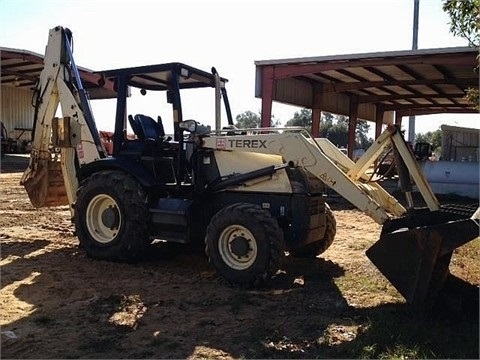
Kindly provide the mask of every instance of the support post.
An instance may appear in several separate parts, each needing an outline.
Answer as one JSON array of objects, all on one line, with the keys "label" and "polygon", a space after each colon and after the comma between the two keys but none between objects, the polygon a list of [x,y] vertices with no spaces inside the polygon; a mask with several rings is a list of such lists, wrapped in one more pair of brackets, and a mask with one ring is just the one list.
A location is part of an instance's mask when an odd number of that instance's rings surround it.
[{"label": "support post", "polygon": [[382,129],[383,121],[384,111],[381,107],[377,106],[376,108],[375,125],[375,139],[377,139],[380,135],[382,133]]},{"label": "support post", "polygon": [[261,122],[261,127],[271,127],[272,103],[274,95],[274,70],[272,66],[267,66],[262,68],[262,99]]},{"label": "support post", "polygon": [[311,130],[313,137],[319,137],[320,135],[321,110],[323,106],[323,87],[320,83],[313,86],[313,100],[312,119]]},{"label": "support post", "polygon": [[350,97],[349,106],[349,114],[348,137],[348,157],[353,160],[353,151],[355,147],[356,127],[357,123],[358,111],[358,101],[357,97]]},{"label": "support post", "polygon": [[403,114],[399,113],[400,112],[395,112],[395,124],[401,126],[402,122],[402,120]]},{"label": "support post", "polygon": [[[412,50],[417,50],[418,48],[418,36],[419,14],[419,0],[414,0],[414,14],[413,27],[413,31]],[[409,118],[408,141],[413,145],[415,140],[415,115],[410,115]]]},{"label": "support post", "polygon": [[312,127],[311,129],[312,135],[315,139],[316,138],[320,136],[320,130],[319,132],[320,127],[321,117],[321,110],[317,108],[314,108],[312,111]]}]

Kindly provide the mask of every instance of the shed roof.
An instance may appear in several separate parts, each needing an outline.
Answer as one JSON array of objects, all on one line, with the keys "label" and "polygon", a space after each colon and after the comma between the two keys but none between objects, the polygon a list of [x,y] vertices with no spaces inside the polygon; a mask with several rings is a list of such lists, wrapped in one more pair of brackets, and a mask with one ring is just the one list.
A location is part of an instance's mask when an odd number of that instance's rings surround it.
[{"label": "shed roof", "polygon": [[265,96],[263,85],[265,68],[274,78],[272,100],[301,107],[316,108],[334,113],[348,115],[351,98],[359,104],[359,117],[368,120],[375,120],[375,111],[379,108],[384,111],[396,111],[397,116],[421,115],[441,113],[478,113],[465,99],[465,90],[470,87],[479,88],[478,64],[478,49],[467,47],[444,48],[383,52],[255,61],[256,69],[256,97]]},{"label": "shed roof", "polygon": [[[17,87],[30,90],[35,88],[36,82],[43,68],[43,63],[44,56],[31,51],[25,50],[0,47],[1,61],[0,69],[1,79],[1,85]],[[83,86],[87,89],[91,99],[115,98],[116,94],[113,90],[113,84],[107,81],[103,86],[101,86],[102,76],[87,68],[78,67],[80,76],[82,80]]]}]

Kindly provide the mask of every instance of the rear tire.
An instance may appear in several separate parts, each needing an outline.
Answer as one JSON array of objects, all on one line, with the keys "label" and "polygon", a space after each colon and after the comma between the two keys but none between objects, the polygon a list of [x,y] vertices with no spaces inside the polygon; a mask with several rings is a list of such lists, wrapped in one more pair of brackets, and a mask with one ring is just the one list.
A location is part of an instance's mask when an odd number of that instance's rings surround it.
[{"label": "rear tire", "polygon": [[325,203],[326,223],[326,227],[324,237],[312,243],[310,243],[303,247],[289,251],[292,256],[302,258],[313,258],[321,254],[327,250],[332,244],[336,234],[336,221],[333,213],[328,204]]},{"label": "rear tire", "polygon": [[245,203],[239,203],[225,207],[214,216],[207,228],[206,237],[206,253],[210,262],[219,274],[231,284],[246,288],[263,285],[267,281],[277,272],[284,256],[284,249],[283,234],[277,222],[269,212],[256,205]]},{"label": "rear tire", "polygon": [[76,233],[80,241],[80,245],[86,250],[88,256],[99,259],[127,262],[134,262],[142,257],[148,243],[148,224],[149,214],[146,195],[142,187],[134,178],[120,171],[109,170],[95,173],[81,182],[77,192],[77,200],[75,206],[75,223]]}]

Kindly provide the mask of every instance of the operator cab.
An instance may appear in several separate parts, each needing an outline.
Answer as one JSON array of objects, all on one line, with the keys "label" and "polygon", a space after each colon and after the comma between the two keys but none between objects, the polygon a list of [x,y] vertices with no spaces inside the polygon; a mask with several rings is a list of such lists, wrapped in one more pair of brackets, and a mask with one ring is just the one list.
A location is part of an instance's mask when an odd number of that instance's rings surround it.
[{"label": "operator cab", "polygon": [[[215,105],[215,124],[221,118],[218,109],[222,108],[219,103],[222,97],[224,104],[223,108],[229,125],[233,123],[225,87],[226,79],[220,77],[213,68],[211,73],[180,63],[161,64],[111,70],[101,72],[102,77],[113,82],[117,95],[117,102],[113,140],[112,160],[126,164],[141,164],[154,180],[155,184],[175,188],[191,185],[193,181],[191,158],[195,145],[192,139],[197,128],[204,132],[208,129],[195,122],[186,121],[186,124],[195,124],[195,131],[180,126],[184,120],[184,115],[190,110],[184,108],[182,101],[188,94],[188,90],[197,89],[213,90],[210,95],[215,101],[203,101],[203,103]],[[127,137],[129,125],[135,136],[135,140]],[[139,110],[135,100],[139,100],[144,106]],[[161,113],[165,117],[157,116],[156,120],[150,115]],[[190,113],[197,114],[199,109],[192,109]],[[167,117],[171,122],[163,122]],[[194,94],[199,94],[198,90]]]}]

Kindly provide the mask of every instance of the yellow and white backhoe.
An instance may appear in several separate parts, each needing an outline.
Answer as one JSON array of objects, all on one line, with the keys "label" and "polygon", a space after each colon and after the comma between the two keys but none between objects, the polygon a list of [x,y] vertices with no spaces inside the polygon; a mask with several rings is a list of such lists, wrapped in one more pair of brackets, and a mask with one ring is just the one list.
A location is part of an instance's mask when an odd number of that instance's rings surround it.
[{"label": "yellow and white backhoe", "polygon": [[[473,215],[475,209],[441,206],[429,186],[397,127],[390,125],[357,162],[353,162],[326,139],[315,139],[305,130],[296,128],[236,129],[233,124],[225,86],[227,80],[220,77],[215,69],[208,72],[180,63],[159,64],[103,71],[101,77],[116,84],[117,98],[113,152],[108,156],[101,143],[89,105],[88,94],[84,91],[72,57],[70,31],[59,26],[51,30],[45,56],[45,67],[38,82],[33,147],[29,166],[21,180],[33,204],[38,207],[69,203],[77,236],[84,250],[93,258],[121,261],[139,260],[154,239],[183,243],[205,242],[206,254],[217,272],[229,282],[243,286],[257,286],[267,281],[279,268],[286,251],[292,256],[314,257],[324,252],[334,241],[337,225],[333,213],[325,200],[326,187],[333,189],[383,227],[379,241],[367,250],[367,255],[413,307],[423,310],[431,306],[449,277],[448,265],[454,249],[478,237],[479,210]],[[181,94],[185,89],[214,88],[216,130],[193,120],[184,120]],[[408,202],[407,209],[381,186],[369,171],[388,145],[393,147],[400,177]],[[127,108],[135,94],[152,95],[154,104],[160,104],[159,94],[163,94],[172,108],[173,134],[165,134],[162,117],[155,119],[143,114],[129,114]],[[425,201],[426,207],[415,208],[411,196],[412,179]],[[221,128],[221,98],[229,125]],[[126,136],[128,123],[136,135],[135,139]],[[63,116],[54,117],[60,103]]]}]

